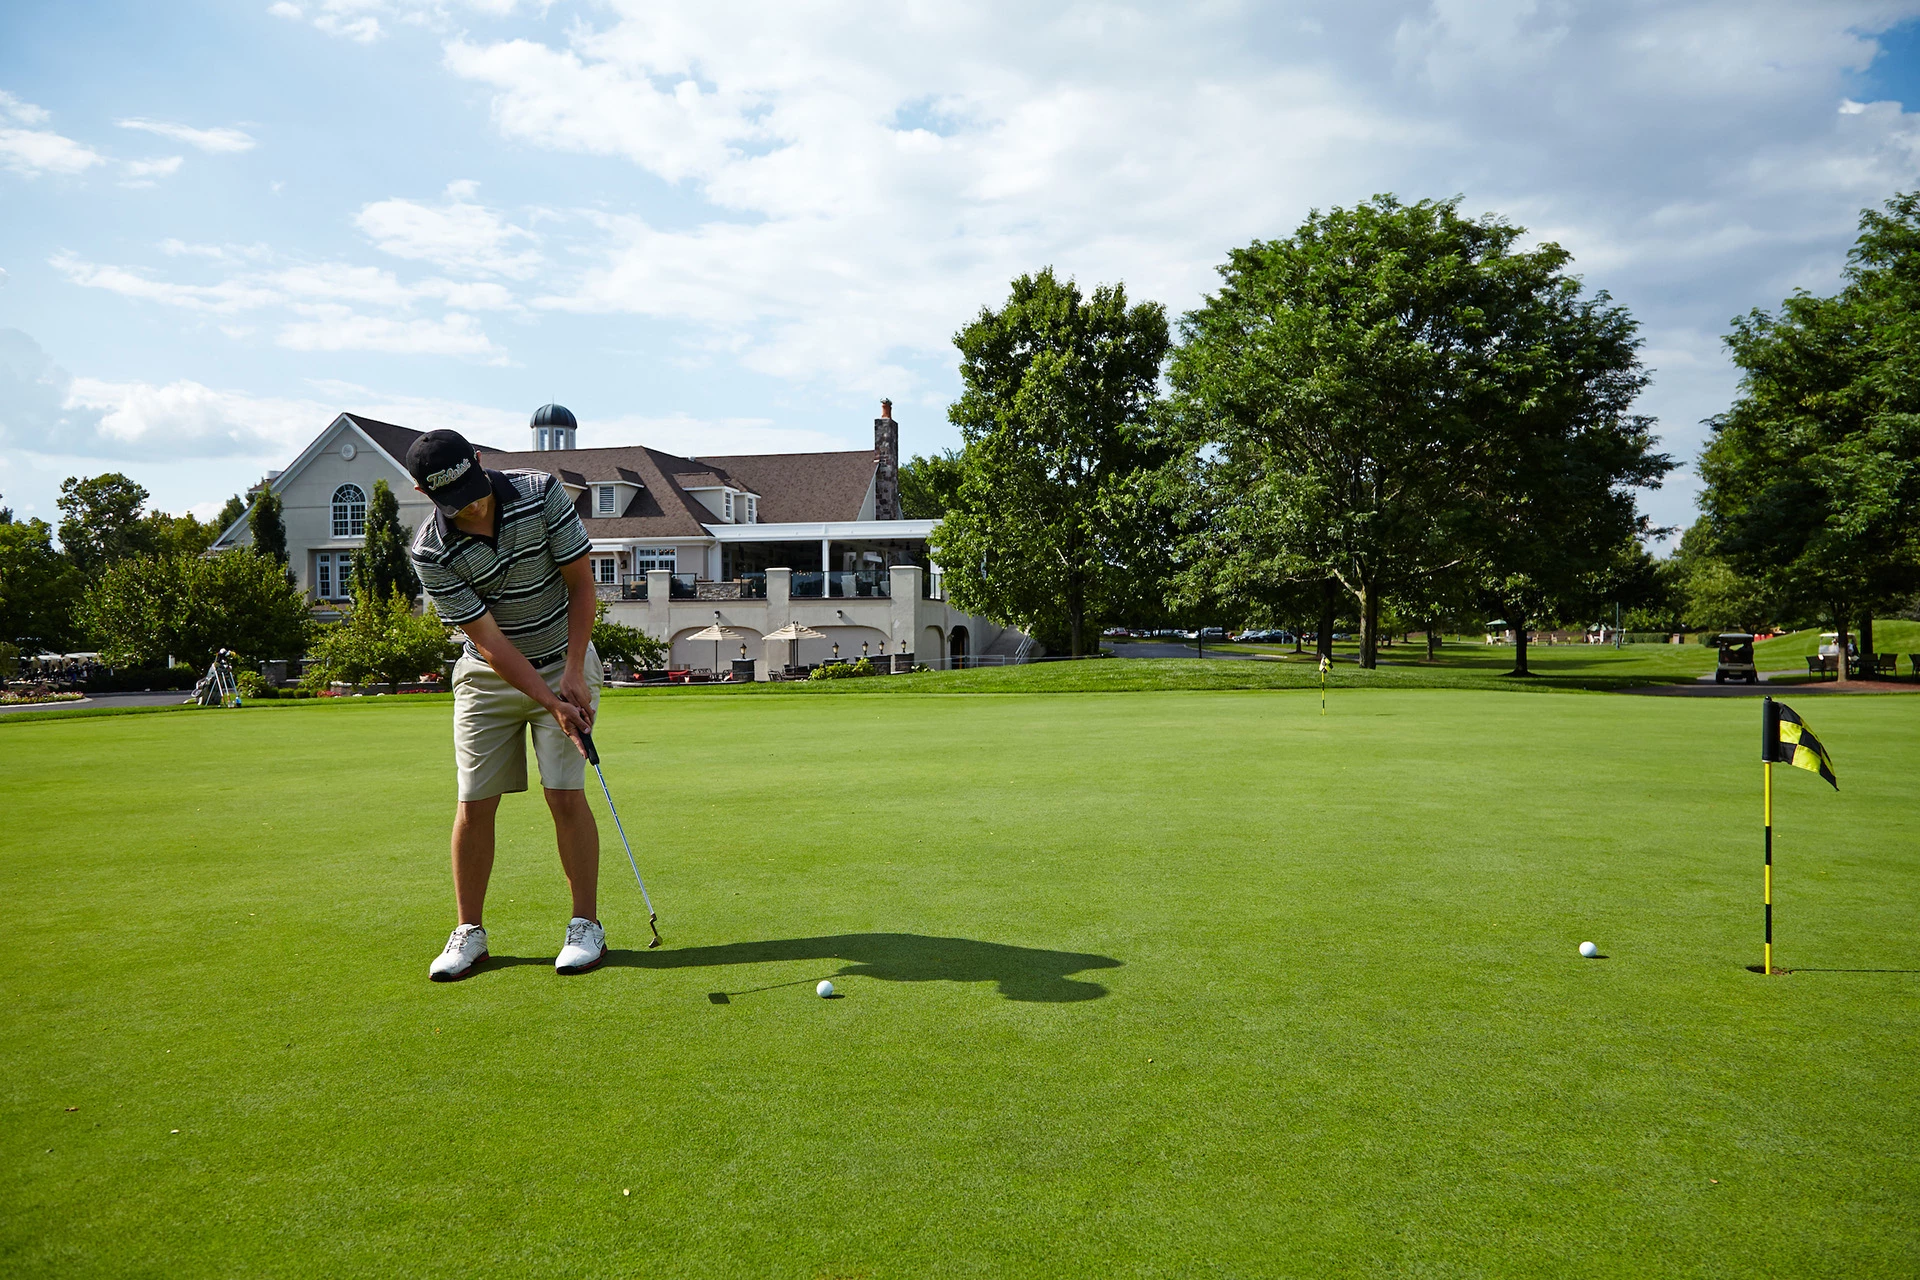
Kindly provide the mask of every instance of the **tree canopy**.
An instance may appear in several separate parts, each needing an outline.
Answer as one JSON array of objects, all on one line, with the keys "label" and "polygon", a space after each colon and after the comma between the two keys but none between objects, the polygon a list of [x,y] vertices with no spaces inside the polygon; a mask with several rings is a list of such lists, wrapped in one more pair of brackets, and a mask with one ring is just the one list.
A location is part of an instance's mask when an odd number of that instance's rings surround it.
[{"label": "tree canopy", "polygon": [[143,509],[150,493],[124,474],[112,472],[89,478],[70,477],[63,482],[57,504],[62,514],[57,533],[68,560],[90,581],[105,570],[122,559],[153,550],[150,528],[143,519]]},{"label": "tree canopy", "polygon": [[70,650],[77,638],[75,615],[86,582],[81,572],[53,546],[52,527],[42,519],[0,522],[0,642],[62,652]]},{"label": "tree canopy", "polygon": [[1824,613],[1842,633],[1858,621],[1866,633],[1872,615],[1920,589],[1920,358],[1911,345],[1920,337],[1920,194],[1903,194],[1864,214],[1840,293],[1827,298],[1798,291],[1773,313],[1757,309],[1734,322],[1726,343],[1742,374],[1739,397],[1711,423],[1712,435],[1699,463],[1712,550],[1737,572],[1789,607]]},{"label": "tree canopy", "polygon": [[1407,203],[1383,195],[1356,207],[1313,213],[1293,236],[1232,251],[1220,271],[1223,286],[1183,320],[1171,367],[1175,409],[1211,513],[1196,525],[1187,579],[1246,594],[1260,577],[1279,585],[1337,581],[1360,616],[1362,665],[1374,665],[1381,608],[1397,595],[1421,608],[1449,594],[1436,579],[1448,574],[1535,601],[1590,585],[1637,526],[1628,489],[1657,478],[1668,464],[1648,451],[1648,428],[1626,408],[1643,383],[1631,319],[1604,296],[1584,297],[1559,245],[1519,248],[1523,230],[1494,217],[1463,218],[1456,200]]},{"label": "tree canopy", "polygon": [[289,582],[283,565],[250,549],[212,556],[137,556],[118,562],[88,587],[80,612],[80,621],[109,663],[150,666],[164,664],[170,656],[197,665],[208,663],[219,648],[229,648],[250,659],[294,658],[303,655],[312,626],[307,603]]},{"label": "tree canopy", "polygon": [[400,525],[397,500],[386,480],[375,479],[365,518],[365,534],[362,546],[354,552],[353,563],[356,586],[373,598],[383,599],[396,591],[411,601],[420,594],[420,585],[411,566],[409,547],[411,532]]},{"label": "tree canopy", "polygon": [[263,484],[260,489],[249,512],[249,523],[253,549],[260,554],[271,557],[284,567],[289,563],[289,553],[281,499],[270,484]]},{"label": "tree canopy", "polygon": [[1100,619],[1121,607],[1137,585],[1113,509],[1123,498],[1130,477],[1164,459],[1153,427],[1157,384],[1170,339],[1164,310],[1157,302],[1129,305],[1123,285],[1101,285],[1088,295],[1050,269],[1017,278],[1002,309],[987,309],[955,336],[964,391],[948,414],[963,436],[959,486],[931,542],[950,594],[959,607],[1010,621],[1038,636],[1050,648],[1082,654]]}]

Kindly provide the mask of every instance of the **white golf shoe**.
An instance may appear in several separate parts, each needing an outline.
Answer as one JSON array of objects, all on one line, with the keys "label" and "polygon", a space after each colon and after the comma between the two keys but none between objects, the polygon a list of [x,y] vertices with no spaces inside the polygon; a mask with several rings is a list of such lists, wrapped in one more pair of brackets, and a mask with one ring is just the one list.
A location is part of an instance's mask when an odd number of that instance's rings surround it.
[{"label": "white golf shoe", "polygon": [[569,921],[564,944],[555,962],[556,973],[567,975],[583,973],[598,967],[605,958],[605,932],[598,922],[575,916]]},{"label": "white golf shoe", "polygon": [[430,980],[438,982],[455,981],[470,974],[477,965],[488,958],[488,944],[485,929],[479,925],[463,924],[453,930],[444,950],[430,965]]}]

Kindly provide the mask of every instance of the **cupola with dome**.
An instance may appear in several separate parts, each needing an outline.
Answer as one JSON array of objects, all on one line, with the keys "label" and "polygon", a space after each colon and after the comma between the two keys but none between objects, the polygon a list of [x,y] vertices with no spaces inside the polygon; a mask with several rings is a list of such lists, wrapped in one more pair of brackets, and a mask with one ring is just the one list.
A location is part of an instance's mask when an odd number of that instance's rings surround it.
[{"label": "cupola with dome", "polygon": [[576,448],[577,421],[573,413],[564,406],[550,403],[536,410],[531,418],[532,448],[537,451],[558,450],[571,450]]}]

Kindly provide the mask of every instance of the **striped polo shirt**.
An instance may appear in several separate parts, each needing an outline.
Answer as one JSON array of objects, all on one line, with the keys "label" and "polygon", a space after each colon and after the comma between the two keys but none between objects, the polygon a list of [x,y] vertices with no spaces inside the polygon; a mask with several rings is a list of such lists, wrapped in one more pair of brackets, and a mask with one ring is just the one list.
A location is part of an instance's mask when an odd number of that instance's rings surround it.
[{"label": "striped polo shirt", "polygon": [[[505,637],[537,667],[565,657],[567,646],[569,595],[559,567],[585,555],[591,546],[585,528],[563,486],[549,473],[525,470],[487,471],[497,507],[493,538],[462,532],[441,511],[421,522],[409,550],[416,574],[444,622],[459,627],[490,612]],[[465,653],[479,660],[486,660],[469,639]]]}]

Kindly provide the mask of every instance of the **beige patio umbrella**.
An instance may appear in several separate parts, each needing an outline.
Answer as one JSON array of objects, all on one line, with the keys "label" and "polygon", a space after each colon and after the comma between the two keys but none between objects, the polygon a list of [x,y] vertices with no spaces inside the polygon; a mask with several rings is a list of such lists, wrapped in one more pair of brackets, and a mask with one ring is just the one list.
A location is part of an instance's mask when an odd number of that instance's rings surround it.
[{"label": "beige patio umbrella", "polygon": [[719,643],[754,633],[747,629],[714,624],[683,638],[690,641],[703,641],[710,640],[715,643],[715,656],[713,670],[719,671]]},{"label": "beige patio umbrella", "polygon": [[803,624],[791,621],[772,633],[766,634],[762,639],[770,641],[779,640],[789,642],[792,647],[790,651],[790,665],[797,666],[797,641],[804,639],[827,639],[825,634]]}]

